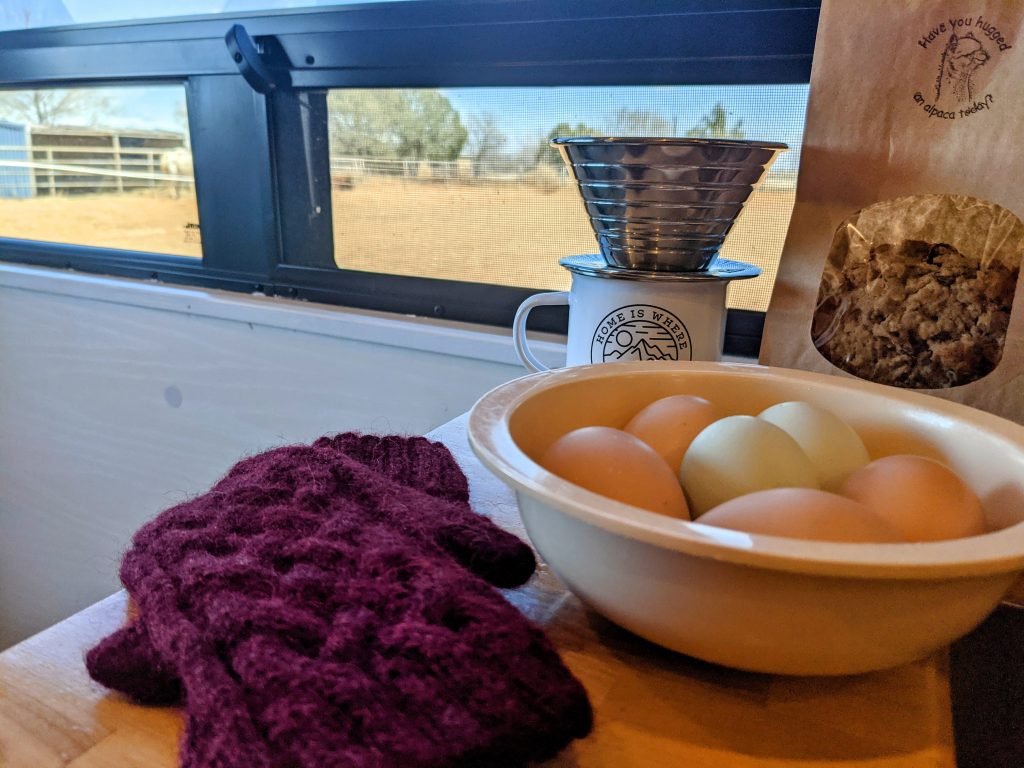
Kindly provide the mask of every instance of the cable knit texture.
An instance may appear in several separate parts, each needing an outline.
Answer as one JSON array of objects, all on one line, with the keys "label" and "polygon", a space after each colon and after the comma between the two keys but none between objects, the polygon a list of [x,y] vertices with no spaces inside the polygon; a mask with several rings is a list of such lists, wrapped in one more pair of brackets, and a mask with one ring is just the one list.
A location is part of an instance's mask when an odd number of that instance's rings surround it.
[{"label": "cable knit texture", "polygon": [[121,579],[138,607],[138,618],[88,652],[87,666],[93,678],[146,704],[183,703],[187,721],[180,755],[185,768],[412,768],[422,766],[515,766],[551,756],[591,729],[591,711],[583,688],[564,666],[550,642],[493,588],[523,584],[536,568],[531,548],[469,509],[466,479],[445,446],[421,438],[381,437],[347,433],[305,446],[282,447],[241,461],[206,494],[166,511],[138,531],[121,567]]}]

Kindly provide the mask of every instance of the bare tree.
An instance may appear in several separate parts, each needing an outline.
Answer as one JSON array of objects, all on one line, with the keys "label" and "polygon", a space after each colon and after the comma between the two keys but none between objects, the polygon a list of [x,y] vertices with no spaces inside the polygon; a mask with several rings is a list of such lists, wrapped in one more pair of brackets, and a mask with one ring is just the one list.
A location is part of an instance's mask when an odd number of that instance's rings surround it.
[{"label": "bare tree", "polygon": [[707,115],[703,116],[699,124],[691,128],[687,133],[687,137],[708,138],[744,139],[743,120],[736,120],[730,125],[728,112],[721,103],[716,103]]},{"label": "bare tree", "polygon": [[508,142],[508,138],[500,126],[497,116],[490,112],[470,116],[468,128],[468,138],[463,150],[463,156],[469,158],[477,165],[484,163],[498,161],[504,158],[504,149]]},{"label": "bare tree", "polygon": [[71,24],[74,20],[61,0],[3,0],[0,4],[0,29],[16,29]]},{"label": "bare tree", "polygon": [[185,145],[190,147],[191,144],[190,139],[188,115],[185,99],[182,99],[176,104],[174,112],[175,121],[182,130]]},{"label": "bare tree", "polygon": [[46,126],[67,125],[95,125],[100,115],[109,110],[110,104],[109,98],[91,89],[70,90],[66,89],[38,89],[0,93],[0,118],[14,121]]},{"label": "bare tree", "polygon": [[617,136],[657,137],[674,135],[675,123],[659,113],[648,110],[634,110],[623,107],[617,110],[608,122],[609,134]]}]

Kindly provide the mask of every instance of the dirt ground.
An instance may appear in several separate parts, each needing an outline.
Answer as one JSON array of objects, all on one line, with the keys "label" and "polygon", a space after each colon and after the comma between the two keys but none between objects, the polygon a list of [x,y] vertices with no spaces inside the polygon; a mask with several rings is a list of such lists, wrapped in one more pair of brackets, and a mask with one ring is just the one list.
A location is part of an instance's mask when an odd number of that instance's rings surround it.
[{"label": "dirt ground", "polygon": [[[562,184],[550,191],[519,183],[446,183],[366,177],[349,190],[334,191],[335,263],[345,268],[553,289],[568,288],[570,275],[557,264],[562,256],[596,252],[596,243],[575,188]],[[192,195],[173,200],[165,190],[142,193],[0,200],[0,235],[5,236],[201,257],[196,202]],[[730,290],[729,306],[766,310],[794,199],[793,191],[760,190],[753,195],[723,251],[723,256],[761,266],[762,278],[735,283]]]},{"label": "dirt ground", "polygon": [[201,257],[201,246],[194,231],[186,226],[199,222],[195,197],[190,195],[173,200],[167,192],[150,192],[44,197],[18,199],[0,198],[0,236],[171,254]]},{"label": "dirt ground", "polygon": [[[529,287],[565,289],[570,285],[569,273],[557,264],[562,256],[597,252],[597,244],[576,189],[565,183],[549,193],[524,184],[448,184],[375,178],[362,180],[354,189],[333,194],[336,264],[349,269],[385,270],[398,274],[431,276]],[[759,190],[753,194],[722,252],[721,256],[761,266],[762,277],[732,284],[729,305],[764,311],[767,306],[795,197],[795,191]]]}]

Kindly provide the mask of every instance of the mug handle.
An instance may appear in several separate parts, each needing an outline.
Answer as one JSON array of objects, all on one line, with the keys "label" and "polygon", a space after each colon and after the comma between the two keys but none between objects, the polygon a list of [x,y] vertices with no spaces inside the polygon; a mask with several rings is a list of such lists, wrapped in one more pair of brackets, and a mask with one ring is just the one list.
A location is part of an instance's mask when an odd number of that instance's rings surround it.
[{"label": "mug handle", "polygon": [[536,306],[545,306],[569,305],[569,292],[544,292],[535,294],[527,298],[519,307],[513,320],[513,341],[516,354],[522,364],[533,373],[550,370],[547,366],[540,362],[529,349],[526,334],[526,325],[528,313]]}]

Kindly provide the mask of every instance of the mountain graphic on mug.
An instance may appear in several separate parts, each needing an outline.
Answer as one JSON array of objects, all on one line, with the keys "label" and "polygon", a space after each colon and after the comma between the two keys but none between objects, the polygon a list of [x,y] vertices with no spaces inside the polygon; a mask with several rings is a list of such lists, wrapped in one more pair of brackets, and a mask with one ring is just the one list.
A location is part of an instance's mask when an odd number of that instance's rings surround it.
[{"label": "mountain graphic on mug", "polygon": [[622,325],[609,335],[603,347],[603,361],[613,361],[634,360],[638,361],[655,360],[678,360],[679,356],[678,344],[673,336],[663,327],[655,322],[636,320]]}]

